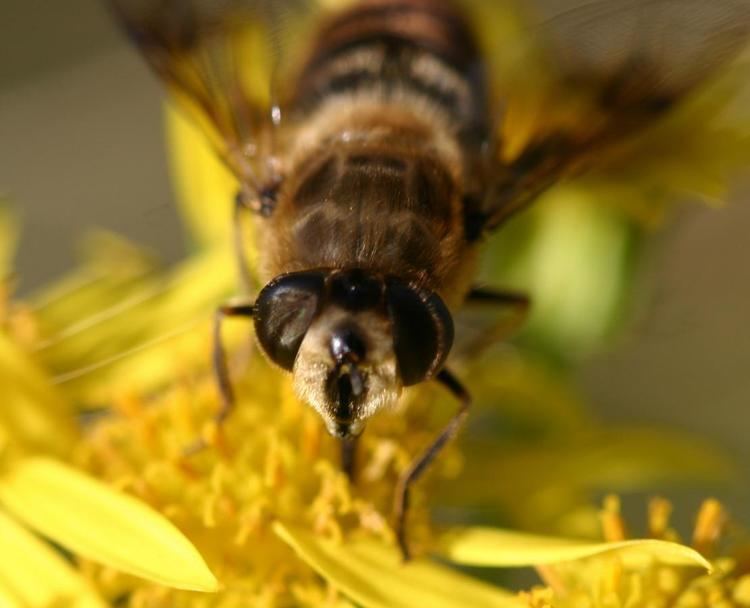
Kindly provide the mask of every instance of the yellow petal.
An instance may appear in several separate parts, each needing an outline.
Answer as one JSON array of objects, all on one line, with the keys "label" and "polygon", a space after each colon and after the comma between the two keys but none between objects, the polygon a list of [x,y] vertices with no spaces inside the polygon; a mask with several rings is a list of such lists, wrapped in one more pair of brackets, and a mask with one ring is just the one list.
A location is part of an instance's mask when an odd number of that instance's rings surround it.
[{"label": "yellow petal", "polygon": [[450,533],[445,537],[441,545],[441,554],[450,560],[464,565],[506,567],[534,566],[576,560],[613,552],[618,552],[626,563],[638,564],[650,559],[673,565],[701,567],[711,571],[711,565],[700,553],[689,547],[675,543],[652,539],[630,540],[619,542],[594,542],[534,535],[499,529],[474,527]]},{"label": "yellow petal", "polygon": [[[162,276],[147,275],[130,281],[100,282],[96,289],[87,289],[88,304],[79,308],[80,320],[70,328],[62,328],[37,353],[37,357],[55,374],[55,378],[74,401],[86,403],[107,401],[119,391],[147,391],[174,377],[174,361],[179,360],[187,369],[191,364],[208,361],[209,320],[213,311],[231,292],[235,279],[234,261],[227,247],[215,247],[185,261],[169,274]],[[78,301],[80,294],[75,293],[60,300],[51,310],[41,308],[39,314],[45,326],[56,321],[56,312],[69,299]],[[200,329],[204,344],[198,349],[191,348],[195,340],[188,340],[189,346],[182,348],[179,340],[202,322],[207,321]],[[97,306],[96,301],[105,303],[105,307]]]},{"label": "yellow petal", "polygon": [[22,605],[19,599],[8,590],[4,588],[2,583],[0,581],[0,608],[27,608],[27,606]]},{"label": "yellow petal", "polygon": [[166,111],[167,139],[169,143],[170,164],[182,217],[196,243],[201,246],[214,243],[221,239],[228,239],[230,234],[233,200],[239,189],[237,180],[220,160],[214,149],[197,124],[171,104],[167,104]]},{"label": "yellow petal", "polygon": [[321,539],[302,529],[276,522],[273,527],[277,535],[294,549],[299,556],[332,584],[355,602],[367,608],[449,608],[516,607],[521,605],[516,598],[509,593],[473,579],[448,568],[426,560],[418,560],[404,564],[397,550],[372,541],[358,540],[339,544]]},{"label": "yellow petal", "polygon": [[72,421],[66,414],[68,406],[57,390],[31,360],[4,335],[0,332],[0,386],[2,386],[2,405],[0,409],[0,425],[17,444],[47,453],[63,454],[67,451],[76,434]]},{"label": "yellow petal", "polygon": [[32,534],[20,526],[0,510],[0,606],[32,608],[56,605],[74,608],[103,608],[104,604],[82,578],[70,566],[65,560]]},{"label": "yellow petal", "polygon": [[[204,365],[210,358],[210,318],[217,306],[227,299],[234,281],[234,261],[225,248],[213,248],[184,262],[170,277],[158,299],[148,302],[126,313],[110,319],[106,325],[90,332],[89,339],[108,340],[122,345],[119,350],[109,352],[106,358],[81,358],[76,366],[57,378],[64,380],[64,388],[83,401],[107,401],[115,394],[131,391],[149,391],[174,378],[176,360],[180,362],[181,369]],[[248,331],[246,324],[241,324],[245,337]],[[132,335],[138,336],[133,342]]]},{"label": "yellow petal", "polygon": [[20,520],[79,555],[100,562],[118,570],[145,578],[167,586],[198,591],[215,591],[219,584],[195,547],[172,523],[143,503],[90,478],[71,468],[50,459],[37,458],[21,461],[0,478],[0,500]]},{"label": "yellow petal", "polygon": [[73,333],[91,324],[90,317],[97,314],[96,321],[106,316],[106,310],[123,302],[134,289],[141,288],[159,274],[160,266],[150,251],[131,243],[122,237],[103,230],[98,230],[88,233],[80,246],[82,262],[78,267],[36,292],[31,300],[43,322],[44,334]]}]

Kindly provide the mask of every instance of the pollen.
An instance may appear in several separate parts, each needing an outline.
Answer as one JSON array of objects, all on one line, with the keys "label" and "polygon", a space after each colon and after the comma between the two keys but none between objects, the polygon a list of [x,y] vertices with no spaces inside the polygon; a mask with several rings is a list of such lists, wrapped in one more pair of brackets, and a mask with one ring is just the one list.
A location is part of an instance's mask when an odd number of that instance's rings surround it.
[{"label": "pollen", "polygon": [[[273,522],[304,527],[324,539],[343,544],[350,538],[370,538],[394,546],[390,511],[398,473],[429,439],[417,401],[408,408],[411,413],[383,413],[362,436],[356,460],[356,477],[353,484],[340,469],[338,440],[328,435],[316,412],[295,398],[289,377],[273,370],[258,355],[252,355],[235,381],[238,404],[225,423],[218,427],[212,422],[218,401],[212,375],[206,371],[185,375],[159,395],[120,394],[106,417],[91,427],[77,454],[79,465],[149,504],[168,517],[196,546],[223,585],[223,591],[210,595],[167,589],[87,563],[84,569],[102,593],[133,607],[230,606],[248,605],[265,607],[297,605],[313,598],[334,598],[335,592],[272,531]],[[417,553],[429,543],[432,530],[424,501],[417,487],[409,520],[410,544]]]}]

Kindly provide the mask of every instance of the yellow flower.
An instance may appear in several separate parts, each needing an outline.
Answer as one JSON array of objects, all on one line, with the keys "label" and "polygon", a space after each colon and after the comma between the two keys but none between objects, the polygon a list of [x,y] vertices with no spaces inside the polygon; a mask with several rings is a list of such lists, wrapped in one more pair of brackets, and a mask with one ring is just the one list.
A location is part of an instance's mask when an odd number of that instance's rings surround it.
[{"label": "yellow flower", "polygon": [[[11,291],[9,280],[0,282],[3,288],[0,340],[0,383],[3,388],[3,406],[0,411],[0,603],[4,606],[32,606],[100,607],[105,604],[93,588],[60,553],[34,533],[44,536],[68,550],[168,585],[207,590],[216,588],[216,581],[201,557],[186,538],[162,516],[146,506],[63,464],[57,458],[68,457],[79,434],[71,406],[64,395],[19,345],[34,342],[33,321],[26,310],[9,299]],[[12,218],[3,210],[0,220],[0,255],[4,277],[9,276],[9,261],[12,257],[13,240]],[[148,559],[133,560],[133,545],[150,554]]]},{"label": "yellow flower", "polygon": [[725,511],[717,500],[706,500],[699,511],[692,537],[692,548],[679,543],[679,536],[669,525],[672,506],[667,500],[656,498],[649,503],[648,522],[648,539],[628,540],[626,523],[620,514],[619,498],[609,495],[600,514],[604,543],[560,538],[556,539],[500,530],[473,528],[448,534],[443,541],[443,553],[458,563],[476,566],[514,567],[533,564],[545,584],[520,593],[519,597],[526,608],[738,608],[750,605],[750,574],[742,558],[746,553],[742,545],[730,554],[720,555],[721,542],[727,518]]},{"label": "yellow flower", "polygon": [[[730,557],[716,557],[717,545],[725,520],[725,514],[719,503],[713,500],[703,502],[697,518],[692,543],[706,554],[714,556],[707,571],[687,562],[665,559],[664,553],[659,560],[643,553],[626,551],[599,553],[585,560],[541,566],[537,568],[546,585],[521,594],[521,598],[532,608],[620,608],[633,607],[656,608],[670,606],[681,608],[737,608],[750,605],[750,573],[737,570],[737,561]],[[655,499],[649,505],[649,532],[652,537],[676,539],[676,533],[668,527],[671,505],[663,499]],[[619,503],[613,496],[606,501],[603,517],[604,530],[612,544],[624,545],[624,523],[619,513]]]}]

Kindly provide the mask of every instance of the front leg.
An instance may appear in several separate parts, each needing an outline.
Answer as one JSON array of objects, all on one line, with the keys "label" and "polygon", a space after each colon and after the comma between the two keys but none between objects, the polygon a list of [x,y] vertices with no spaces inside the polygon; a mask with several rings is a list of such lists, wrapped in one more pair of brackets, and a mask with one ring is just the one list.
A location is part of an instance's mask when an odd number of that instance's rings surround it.
[{"label": "front leg", "polygon": [[254,303],[244,301],[225,305],[218,308],[214,315],[213,332],[213,367],[220,398],[220,407],[215,417],[216,424],[221,424],[231,412],[235,403],[235,398],[228,367],[226,353],[223,343],[222,334],[222,323],[228,317],[236,317],[253,318],[255,309]]},{"label": "front leg", "polygon": [[[219,395],[219,408],[214,417],[214,422],[219,428],[232,411],[235,403],[235,398],[229,373],[226,354],[223,343],[222,334],[223,321],[228,317],[239,317],[252,318],[254,314],[254,304],[248,300],[230,304],[226,304],[218,308],[214,314],[212,337],[213,344],[212,351],[212,365]],[[207,439],[201,437],[188,446],[184,451],[185,456],[189,456],[204,450],[208,445]]]},{"label": "front leg", "polygon": [[402,473],[396,488],[394,504],[394,513],[397,539],[404,561],[410,560],[410,553],[406,536],[406,522],[408,514],[411,485],[418,480],[444,447],[457,433],[468,414],[469,407],[471,403],[471,397],[466,389],[450,371],[444,369],[436,375],[436,380],[449,390],[459,401],[459,409],[451,418],[443,429],[432,442],[411,464],[407,470]]},{"label": "front leg", "polygon": [[487,328],[485,339],[491,338],[496,341],[504,340],[522,326],[529,314],[531,303],[529,296],[525,293],[481,287],[473,287],[467,295],[465,301],[467,306],[488,306],[502,315],[498,315],[492,327]]},{"label": "front leg", "polygon": [[456,336],[451,353],[451,359],[453,363],[464,360],[473,360],[490,347],[511,337],[524,323],[528,316],[531,304],[528,296],[518,292],[480,287],[474,287],[467,294],[464,304],[454,317]]}]

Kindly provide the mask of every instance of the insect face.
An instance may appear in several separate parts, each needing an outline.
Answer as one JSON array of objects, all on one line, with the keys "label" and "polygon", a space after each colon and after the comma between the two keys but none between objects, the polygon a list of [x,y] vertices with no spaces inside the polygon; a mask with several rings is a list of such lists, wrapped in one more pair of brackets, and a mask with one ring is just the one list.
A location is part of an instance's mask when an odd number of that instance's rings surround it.
[{"label": "insect face", "polygon": [[274,280],[261,291],[255,307],[255,322],[258,339],[264,351],[273,362],[294,373],[295,392],[321,415],[330,434],[342,438],[350,438],[361,433],[367,419],[377,412],[395,404],[403,387],[429,379],[439,370],[451,346],[453,329],[450,314],[438,295],[398,280],[355,269],[343,271],[316,270],[284,275]]},{"label": "insect face", "polygon": [[313,323],[303,341],[294,368],[294,384],[297,394],[319,412],[331,434],[343,438],[360,434],[364,427],[364,422],[377,411],[395,404],[401,390],[388,319],[379,311],[372,310],[356,313],[331,305]]}]

